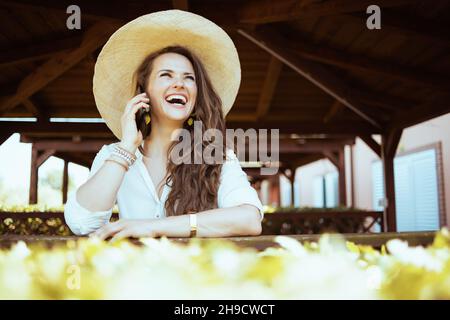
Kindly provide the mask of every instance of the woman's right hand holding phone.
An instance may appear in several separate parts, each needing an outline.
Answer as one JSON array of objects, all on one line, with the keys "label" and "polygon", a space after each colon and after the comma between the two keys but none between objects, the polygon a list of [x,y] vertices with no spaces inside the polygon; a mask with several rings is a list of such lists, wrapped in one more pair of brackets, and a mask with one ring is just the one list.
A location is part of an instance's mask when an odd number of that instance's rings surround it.
[{"label": "woman's right hand holding phone", "polygon": [[126,106],[121,119],[122,138],[120,143],[121,147],[134,154],[137,148],[142,144],[143,138],[141,131],[137,130],[136,119],[136,114],[139,109],[143,108],[149,111],[149,99],[146,93],[141,93],[130,99]]}]

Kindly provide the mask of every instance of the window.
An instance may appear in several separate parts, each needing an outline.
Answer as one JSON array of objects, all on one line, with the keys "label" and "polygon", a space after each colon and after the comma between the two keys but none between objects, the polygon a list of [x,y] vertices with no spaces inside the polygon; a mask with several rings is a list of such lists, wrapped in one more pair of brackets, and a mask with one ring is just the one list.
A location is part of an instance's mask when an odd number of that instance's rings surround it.
[{"label": "window", "polygon": [[[440,228],[439,210],[437,156],[435,148],[399,156],[394,159],[394,172],[396,199],[396,207],[397,231],[417,231],[436,230]],[[384,196],[384,187],[381,160],[373,163],[372,167],[373,185],[373,206],[375,210],[383,210],[382,204],[382,200]]]},{"label": "window", "polygon": [[339,198],[338,193],[338,172],[332,172],[325,175],[321,175],[314,178],[313,186],[314,198],[314,207],[324,207],[330,208],[338,206],[338,202]]}]

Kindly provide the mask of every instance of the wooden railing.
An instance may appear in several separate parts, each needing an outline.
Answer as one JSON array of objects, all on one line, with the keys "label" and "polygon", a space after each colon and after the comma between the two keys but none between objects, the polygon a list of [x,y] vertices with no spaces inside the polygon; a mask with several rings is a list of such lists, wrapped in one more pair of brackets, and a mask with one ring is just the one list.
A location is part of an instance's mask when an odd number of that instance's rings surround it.
[{"label": "wooden railing", "polygon": [[378,225],[378,230],[383,233],[383,212],[379,211],[334,211],[330,210],[324,211],[319,211],[315,210],[309,211],[302,210],[297,212],[275,212],[265,214],[263,225],[263,235],[278,234],[284,235],[287,234],[319,234],[327,232],[342,233],[364,233],[373,232],[376,225]]},{"label": "wooden railing", "polygon": [[[363,233],[372,232],[375,225],[379,225],[379,230],[383,231],[383,212],[357,211],[320,211],[314,210],[310,212],[302,210],[297,212],[282,212],[266,213],[262,225],[262,235],[312,234],[319,234],[327,232],[340,233]],[[0,235],[43,235],[68,236],[72,234],[65,222],[63,212],[0,212]],[[117,214],[113,214],[112,220],[118,220]]]},{"label": "wooden railing", "polygon": [[[65,222],[63,212],[0,212],[0,235],[36,235],[59,236],[68,236],[73,234]],[[117,214],[113,214],[112,220],[117,220],[118,218]]]},{"label": "wooden railing", "polygon": [[[413,246],[421,245],[426,246],[432,243],[437,232],[415,232],[393,233],[359,234],[342,234],[345,240],[353,242],[357,244],[368,245],[378,249],[388,241],[392,239],[400,239],[408,242],[408,245]],[[36,244],[43,245],[50,248],[56,245],[64,245],[68,240],[72,241],[84,238],[75,236],[55,236],[33,235],[22,236],[16,235],[5,235],[0,237],[0,248],[9,248],[19,241],[23,241],[29,244]],[[275,236],[235,237],[219,238],[231,241],[241,247],[250,247],[259,250],[263,250],[269,247],[280,247],[275,240]],[[289,235],[302,243],[309,242],[318,242],[320,235]],[[181,243],[186,243],[191,239],[187,238],[172,238],[171,240]],[[142,244],[137,240],[132,240],[137,246]],[[201,241],[207,241],[210,239],[201,239]]]}]

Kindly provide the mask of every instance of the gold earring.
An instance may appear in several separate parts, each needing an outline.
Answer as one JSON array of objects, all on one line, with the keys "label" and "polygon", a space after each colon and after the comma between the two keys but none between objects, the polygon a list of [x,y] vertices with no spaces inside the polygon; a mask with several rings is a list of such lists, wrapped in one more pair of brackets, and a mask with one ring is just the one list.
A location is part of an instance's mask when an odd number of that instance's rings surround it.
[{"label": "gold earring", "polygon": [[191,126],[192,126],[194,121],[193,117],[190,117],[187,122],[188,125]]},{"label": "gold earring", "polygon": [[147,126],[151,121],[151,119],[150,114],[146,113],[148,114],[145,114],[145,122]]}]

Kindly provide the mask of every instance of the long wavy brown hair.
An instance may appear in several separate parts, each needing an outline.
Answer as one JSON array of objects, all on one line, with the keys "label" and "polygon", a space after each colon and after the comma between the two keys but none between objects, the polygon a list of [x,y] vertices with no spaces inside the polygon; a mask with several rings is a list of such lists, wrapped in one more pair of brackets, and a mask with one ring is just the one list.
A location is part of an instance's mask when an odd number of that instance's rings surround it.
[{"label": "long wavy brown hair", "polygon": [[[194,70],[197,87],[197,98],[191,115],[195,121],[201,121],[203,133],[209,129],[218,129],[222,134],[222,141],[215,136],[214,141],[201,141],[201,147],[194,145],[194,126],[184,125],[184,129],[189,129],[191,138],[190,156],[193,163],[195,153],[203,152],[204,148],[212,143],[220,147],[220,157],[223,161],[226,156],[225,131],[225,122],[222,110],[222,101],[214,89],[206,71],[199,58],[186,48],[179,46],[171,46],[153,53],[147,56],[136,71],[137,92],[142,88],[147,88],[148,80],[153,68],[153,61],[159,56],[166,53],[175,53],[185,56],[191,63]],[[222,167],[221,161],[214,164],[200,163],[202,164],[190,164],[183,163],[177,164],[169,160],[167,168],[167,177],[165,183],[171,187],[165,206],[167,216],[179,215],[217,208],[217,195],[220,182],[220,175]],[[168,157],[176,145],[184,142],[178,141],[173,141],[168,150]],[[150,128],[138,128],[146,131],[143,139],[151,133],[151,121]]]}]

